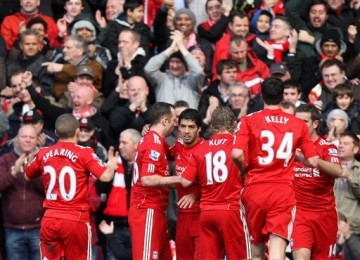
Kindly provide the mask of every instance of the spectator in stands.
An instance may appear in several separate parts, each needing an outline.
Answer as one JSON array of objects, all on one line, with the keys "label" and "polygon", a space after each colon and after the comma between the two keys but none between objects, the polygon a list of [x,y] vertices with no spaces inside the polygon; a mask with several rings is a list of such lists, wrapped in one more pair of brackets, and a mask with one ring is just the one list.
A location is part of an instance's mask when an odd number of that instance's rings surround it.
[{"label": "spectator in stands", "polygon": [[102,43],[103,46],[110,50],[112,57],[116,59],[118,51],[118,41],[120,32],[126,29],[131,29],[137,32],[141,37],[140,46],[148,53],[150,43],[152,42],[152,35],[150,30],[148,26],[142,22],[144,14],[144,7],[140,0],[127,0],[124,4],[124,13],[121,14],[115,19],[109,23],[105,39]]},{"label": "spectator in stands", "polygon": [[219,41],[222,36],[228,25],[228,18],[223,14],[222,7],[222,0],[207,0],[205,6],[206,11],[208,19],[200,24],[197,29],[199,36],[205,39],[214,44]]},{"label": "spectator in stands", "polygon": [[21,51],[16,58],[7,65],[7,74],[9,78],[16,71],[22,70],[27,71],[27,70],[32,72],[32,74],[38,78],[40,82],[42,90],[42,94],[46,96],[51,96],[55,80],[54,76],[47,73],[46,68],[42,67],[42,64],[50,61],[41,52],[41,41],[39,35],[34,30],[28,29],[21,32],[19,46]]},{"label": "spectator in stands", "polygon": [[20,11],[12,15],[6,16],[1,25],[1,35],[3,36],[6,43],[6,48],[9,52],[18,37],[21,32],[26,28],[26,24],[31,18],[38,17],[42,18],[47,23],[48,27],[48,32],[49,38],[51,45],[55,45],[58,41],[58,30],[57,26],[52,18],[48,16],[41,14],[39,11],[40,0],[20,0],[20,4],[21,8]]},{"label": "spectator in stands", "polygon": [[359,259],[360,257],[359,237],[360,236],[358,236],[352,232],[351,227],[346,218],[343,214],[339,213],[338,222],[338,230],[337,251],[337,255],[339,259],[340,257],[339,253],[344,250],[344,254],[342,254],[342,257],[346,259]]},{"label": "spectator in stands", "polygon": [[249,27],[249,20],[245,12],[239,11],[241,12],[234,11],[230,13],[228,20],[229,19],[228,29],[224,33],[220,40],[216,43],[214,56],[212,62],[212,68],[211,70],[213,74],[213,78],[216,78],[216,65],[220,60],[229,58],[229,49],[230,39],[234,36],[241,36],[245,38],[247,43],[251,46],[252,43],[255,38],[254,34],[249,33],[250,28]]},{"label": "spectator in stands", "polygon": [[82,65],[86,65],[90,67],[94,74],[94,85],[96,89],[100,90],[102,86],[102,78],[103,68],[98,62],[91,59],[86,54],[87,50],[87,46],[86,42],[81,36],[71,35],[66,38],[64,45],[63,54],[64,64],[53,62],[46,62],[41,65],[46,66],[48,73],[56,73],[56,81],[53,90],[53,94],[57,99],[62,97],[67,88],[69,82],[73,81],[76,76],[77,67]]},{"label": "spectator in stands", "polygon": [[[350,237],[345,237],[345,244],[343,247],[343,251],[345,254],[345,259],[358,259],[359,255],[354,258],[350,257],[354,251],[348,251],[350,244],[355,244],[358,250],[359,249],[360,239],[360,192],[359,188],[360,168],[360,162],[355,159],[355,155],[359,152],[359,138],[355,135],[351,133],[344,133],[340,138],[339,157],[340,157],[343,168],[342,178],[336,179],[334,188],[337,210],[346,217],[347,221],[350,226],[350,231],[354,236],[351,237],[352,241],[347,241]],[[344,231],[341,227],[339,230],[340,234]]]},{"label": "spectator in stands", "polygon": [[249,106],[251,103],[248,88],[242,83],[238,82],[229,86],[229,96],[228,105],[236,117],[238,121],[244,116],[248,114]]},{"label": "spectator in stands", "polygon": [[[172,42],[171,46],[161,53],[151,58],[144,68],[146,76],[155,89],[156,101],[159,102],[166,102],[173,104],[179,100],[186,100],[189,104],[191,108],[198,108],[200,87],[204,78],[203,71],[198,62],[190,53],[187,49],[184,42],[185,34],[179,31],[174,31],[171,36]],[[160,71],[161,66],[162,67],[166,60],[169,60],[169,68],[165,73]]]},{"label": "spectator in stands", "polygon": [[[38,148],[50,146],[56,142],[56,138],[54,132],[50,131],[49,130],[44,128],[44,120],[41,112],[35,109],[28,111],[21,116],[21,125],[31,125],[36,129],[37,137],[37,146]],[[16,140],[16,136],[15,138],[9,140],[5,143],[2,146],[0,150],[0,155],[2,155],[13,150],[14,148],[14,144]]]},{"label": "spectator in stands", "polygon": [[343,110],[339,109],[333,109],[328,115],[326,119],[326,123],[328,131],[328,132],[325,136],[327,141],[332,143],[337,147],[339,147],[340,139],[341,135],[345,132],[349,125],[349,119],[347,115]]},{"label": "spectator in stands", "polygon": [[128,221],[128,211],[130,204],[130,198],[133,167],[138,143],[139,143],[142,137],[140,133],[134,129],[129,128],[121,132],[119,139],[119,148],[120,154],[118,162],[118,169],[115,173],[113,182],[111,183],[111,187],[104,187],[109,185],[105,183],[99,183],[101,191],[107,190],[108,196],[107,204],[104,213],[105,220],[101,222],[99,228],[106,235],[107,249],[107,255],[106,259],[112,260],[117,259],[132,260],[131,245],[131,239]]},{"label": "spectator in stands", "polygon": [[71,35],[76,35],[80,36],[84,38],[87,44],[87,54],[91,59],[95,60],[102,65],[103,69],[106,69],[108,63],[112,58],[109,50],[98,43],[97,38],[97,33],[96,26],[91,19],[87,19],[87,16],[82,16],[76,18],[70,26],[71,30]]},{"label": "spectator in stands", "polygon": [[316,52],[313,46],[322,36],[323,32],[328,29],[333,28],[327,23],[328,17],[328,6],[326,2],[322,0],[309,1],[307,12],[308,18],[308,23],[301,19],[300,14],[302,0],[294,0],[286,2],[286,15],[290,20],[292,27],[299,31],[299,47],[306,57],[315,56]]},{"label": "spectator in stands", "polygon": [[115,136],[119,136],[121,132],[128,128],[132,128],[138,130],[136,131],[141,131],[144,125],[148,123],[148,101],[149,89],[145,80],[145,79],[139,76],[132,76],[127,82],[128,101],[125,105],[113,108],[113,109],[110,115],[110,124]]},{"label": "spectator in stands", "polygon": [[77,119],[84,117],[89,118],[94,123],[95,127],[95,133],[98,140],[107,148],[115,143],[111,137],[109,125],[106,119],[102,117],[99,111],[95,109],[92,105],[94,98],[95,93],[94,93],[93,89],[86,86],[82,86],[76,89],[73,96],[73,102],[74,106],[73,109],[66,108],[62,108],[51,104],[48,100],[45,99],[35,91],[32,80],[32,76],[30,72],[26,72],[23,77],[23,81],[27,89],[31,96],[31,98],[35,104],[37,109],[39,109],[43,114],[46,122],[53,127],[58,116],[67,113],[72,113]]},{"label": "spectator in stands", "polygon": [[[340,61],[336,59],[331,59],[324,61],[320,68],[323,80],[312,89],[308,97],[309,99],[309,103],[314,104],[318,109],[323,110],[332,100],[332,92],[334,88],[338,85],[346,82],[345,73],[345,64]],[[354,99],[360,99],[360,88],[356,85],[351,84],[353,91],[354,95]]]},{"label": "spectator in stands", "polygon": [[217,65],[217,71],[218,79],[213,81],[204,89],[200,99],[199,106],[199,111],[202,117],[205,118],[207,110],[209,106],[209,98],[212,96],[217,98],[221,106],[227,105],[230,97],[230,92],[229,87],[236,82],[237,74],[237,65],[234,60],[226,59],[220,61]]},{"label": "spectator in stands", "polygon": [[65,0],[65,3],[64,8],[66,11],[62,19],[64,19],[68,26],[75,18],[75,17],[79,15],[83,12],[84,8],[84,0]]},{"label": "spectator in stands", "polygon": [[137,32],[133,30],[127,29],[123,29],[120,33],[118,37],[118,50],[117,59],[114,59],[109,63],[105,73],[104,83],[104,87],[103,91],[105,96],[108,96],[116,87],[118,79],[120,75],[122,79],[126,80],[133,76],[140,76],[145,77],[144,70],[144,66],[147,61],[145,50],[140,46],[142,36]]},{"label": "spectator in stands", "polygon": [[31,153],[36,153],[38,149],[37,146],[37,136],[36,129],[30,125],[25,125],[20,128],[16,138],[14,149],[10,152],[0,156],[0,166],[2,170],[0,176],[0,189],[2,196],[2,211],[5,230],[5,242],[7,259],[40,259],[40,247],[39,249],[40,240],[39,236],[40,224],[43,213],[43,209],[42,205],[45,194],[41,178],[29,183],[24,179],[24,170],[31,157]]},{"label": "spectator in stands", "polygon": [[264,9],[260,9],[254,13],[251,19],[250,30],[250,32],[254,34],[258,37],[263,40],[267,40],[269,37],[269,33],[271,25],[273,18],[273,16],[268,10]]},{"label": "spectator in stands", "polygon": [[[183,33],[184,37],[184,43],[186,48],[188,49],[192,46],[196,45],[200,45],[205,54],[206,59],[205,74],[209,74],[211,70],[211,65],[213,57],[213,49],[209,41],[199,36],[195,31],[196,22],[196,18],[193,12],[187,8],[183,8],[176,11],[174,18],[174,25],[175,29]],[[171,42],[171,36],[167,41]]]},{"label": "spectator in stands", "polygon": [[282,62],[286,56],[289,51],[290,45],[289,36],[290,38],[292,28],[288,19],[284,16],[275,17],[271,25],[269,36],[269,39],[263,41],[261,38],[257,37],[252,47],[254,51],[259,58],[264,61],[269,65],[275,62]]},{"label": "spectator in stands", "polygon": [[281,62],[277,63],[272,63],[270,66],[270,75],[278,78],[284,82],[291,79],[291,76],[288,68],[286,64],[287,63]]},{"label": "spectator in stands", "polygon": [[238,69],[237,77],[237,81],[242,82],[249,88],[250,93],[251,97],[253,97],[260,93],[261,82],[265,79],[269,77],[270,73],[267,65],[259,59],[256,56],[251,50],[248,50],[248,45],[245,38],[241,36],[235,36],[230,39],[229,47],[230,59],[234,61],[237,65],[237,71]]},{"label": "spectator in stands", "polygon": [[124,0],[107,0],[106,3],[106,7],[105,14],[106,20],[110,22],[111,21],[115,19],[121,14],[122,14],[124,10],[123,8]]},{"label": "spectator in stands", "polygon": [[336,86],[332,92],[333,96],[333,100],[327,105],[322,114],[324,120],[327,116],[333,109],[340,109],[346,112],[349,118],[349,123],[348,130],[357,135],[360,135],[360,102],[358,99],[354,99],[354,96],[352,86],[348,83],[343,83]]},{"label": "spectator in stands", "polygon": [[343,55],[347,48],[345,42],[341,38],[340,33],[338,29],[329,29],[324,32],[321,39],[317,40],[315,44],[316,50],[316,55],[307,58],[303,60],[302,71],[301,75],[300,82],[303,87],[303,91],[304,95],[308,94],[312,87],[314,87],[321,79],[320,67],[326,59],[337,59],[343,63]]},{"label": "spectator in stands", "polygon": [[295,106],[296,107],[301,106],[299,105],[306,103],[302,101],[301,100],[301,87],[299,83],[295,81],[291,80],[288,80],[284,82],[284,87],[283,100],[289,102],[293,103]]}]

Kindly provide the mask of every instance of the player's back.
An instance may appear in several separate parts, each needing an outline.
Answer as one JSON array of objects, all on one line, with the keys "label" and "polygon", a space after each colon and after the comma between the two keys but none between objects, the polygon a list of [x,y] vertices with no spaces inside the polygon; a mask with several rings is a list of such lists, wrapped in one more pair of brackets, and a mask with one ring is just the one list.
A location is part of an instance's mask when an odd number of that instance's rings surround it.
[{"label": "player's back", "polygon": [[35,160],[28,166],[27,173],[41,169],[46,193],[46,198],[44,202],[45,216],[54,217],[58,217],[66,219],[82,221],[89,221],[88,188],[88,181],[90,170],[98,179],[106,169],[101,160],[97,157],[92,148],[79,146],[70,142],[60,142],[40,150]]},{"label": "player's back", "polygon": [[194,166],[197,168],[200,184],[202,188],[201,206],[201,210],[228,210],[239,209],[240,191],[242,187],[242,183],[239,172],[232,160],[231,154],[233,141],[233,135],[226,133],[214,134],[211,139],[206,141],[196,149],[190,162]]},{"label": "player's back", "polygon": [[311,141],[308,129],[305,123],[301,120],[292,115],[286,113],[279,109],[274,110],[264,109],[264,110],[251,114],[243,118],[240,125],[240,128],[236,134],[235,148],[239,148],[245,151],[247,162],[247,174],[245,180],[245,185],[262,182],[290,182],[293,178],[293,168],[291,166],[294,161],[296,148],[301,148],[306,156],[306,158],[316,155],[312,141]]},{"label": "player's back", "polygon": [[165,211],[168,203],[169,188],[167,186],[161,187],[142,187],[141,178],[145,176],[157,175],[164,176],[169,176],[169,171],[168,162],[165,150],[168,146],[163,138],[154,131],[149,131],[140,142],[138,146],[133,169],[133,182],[132,180],[133,187],[131,190],[131,206],[145,208],[151,208],[159,210],[163,212]]},{"label": "player's back", "polygon": [[[297,203],[297,207],[309,210],[319,211],[320,210],[326,210],[335,207],[335,199],[333,190],[333,186],[335,181],[335,177],[327,175],[325,172],[317,168],[308,167],[299,162],[294,162],[294,174],[295,172],[294,187]],[[338,164],[340,165],[340,161],[337,154],[338,154],[337,149],[334,145],[319,137],[314,143],[319,158],[325,161]]]}]

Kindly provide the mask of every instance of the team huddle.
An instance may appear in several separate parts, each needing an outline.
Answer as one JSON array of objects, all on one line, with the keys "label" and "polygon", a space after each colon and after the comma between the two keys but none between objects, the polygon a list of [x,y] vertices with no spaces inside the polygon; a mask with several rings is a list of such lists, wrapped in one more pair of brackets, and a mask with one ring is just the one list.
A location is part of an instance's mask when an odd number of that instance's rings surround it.
[{"label": "team huddle", "polygon": [[[132,249],[133,259],[171,259],[166,214],[170,186],[177,186],[179,210],[176,237],[176,252],[179,259],[262,259],[265,252],[265,243],[269,241],[268,252],[270,259],[285,259],[285,250],[289,242],[295,259],[309,258],[314,259],[334,258],[337,229],[337,217],[333,187],[335,178],[342,174],[336,147],[317,135],[316,130],[320,117],[319,111],[312,105],[301,105],[294,116],[283,111],[279,106],[283,96],[283,84],[279,79],[269,78],[262,83],[262,96],[265,106],[263,110],[246,116],[237,124],[235,116],[229,108],[219,107],[214,110],[211,121],[212,136],[207,141],[200,136],[202,120],[198,110],[187,109],[182,112],[177,120],[174,107],[168,103],[158,102],[149,110],[150,126],[138,146],[133,169],[131,199],[128,219],[132,237]],[[108,155],[110,160],[104,165],[90,149],[75,145],[79,127],[77,120],[70,113],[57,118],[56,133],[60,140],[56,145],[41,149],[26,169],[26,176],[31,179],[42,175],[46,190],[45,211],[41,231],[41,249],[42,259],[57,259],[61,256],[77,259],[87,259],[91,254],[90,232],[86,182],[90,173],[102,181],[111,181],[117,168],[117,155],[111,147]],[[176,124],[179,132],[178,140],[171,148],[164,139],[173,132]],[[175,176],[170,176],[168,161],[175,161]]]}]

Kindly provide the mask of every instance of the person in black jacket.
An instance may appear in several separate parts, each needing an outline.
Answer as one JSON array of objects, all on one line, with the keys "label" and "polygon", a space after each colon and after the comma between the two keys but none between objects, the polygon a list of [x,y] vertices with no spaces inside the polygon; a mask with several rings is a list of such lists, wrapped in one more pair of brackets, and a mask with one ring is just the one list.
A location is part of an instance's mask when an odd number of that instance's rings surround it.
[{"label": "person in black jacket", "polygon": [[141,21],[144,15],[144,7],[141,1],[135,0],[127,0],[124,5],[124,13],[120,14],[117,18],[110,22],[107,31],[106,36],[102,44],[105,47],[109,49],[113,58],[116,59],[118,51],[118,37],[121,31],[125,29],[131,29],[137,32],[141,35],[141,47],[146,51],[144,52],[149,53],[149,46],[152,41],[152,35],[150,30],[148,26]]}]

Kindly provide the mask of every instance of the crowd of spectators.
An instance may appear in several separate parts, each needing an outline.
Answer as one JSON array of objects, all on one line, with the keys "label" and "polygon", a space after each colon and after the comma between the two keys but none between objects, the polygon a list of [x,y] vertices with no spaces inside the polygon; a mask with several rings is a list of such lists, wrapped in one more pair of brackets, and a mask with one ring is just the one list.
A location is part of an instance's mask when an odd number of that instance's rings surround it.
[{"label": "crowd of spectators", "polygon": [[[270,76],[279,77],[285,84],[283,105],[295,114],[295,108],[304,103],[314,104],[321,112],[322,116],[318,130],[320,135],[341,149],[345,149],[341,140],[345,133],[360,137],[360,0],[257,0],[253,1],[217,0],[63,0],[3,0],[0,4],[0,90],[1,114],[0,127],[1,133],[0,164],[4,164],[2,171],[11,167],[26,149],[32,150],[55,143],[54,124],[59,115],[70,112],[83,123],[83,137],[79,144],[93,147],[100,158],[106,160],[106,150],[111,146],[122,148],[121,133],[131,128],[129,140],[135,135],[138,143],[138,134],[149,121],[148,110],[151,105],[159,101],[199,110],[203,120],[202,133],[206,134],[212,113],[217,106],[229,106],[239,121],[243,116],[263,109],[263,104],[260,95],[262,82]],[[9,243],[13,230],[39,228],[41,220],[16,219],[3,210],[6,252],[12,255],[17,249]],[[14,180],[1,171],[0,184],[3,208],[13,201],[9,194],[16,193],[16,189],[31,189],[37,200],[41,199],[36,182],[32,187],[12,187]],[[342,245],[350,237],[360,237],[359,225],[360,219],[343,212],[340,230],[346,230],[347,234],[342,236]],[[349,179],[348,191],[357,203],[356,213],[360,211],[359,182],[359,166],[350,167],[357,179],[358,187],[353,186],[354,179]],[[102,212],[106,204],[106,196],[111,188],[96,184],[102,204],[95,212],[97,223],[104,219]],[[117,234],[110,222],[102,222],[101,228],[107,237],[112,233]],[[121,227],[128,225],[125,216],[114,215],[120,218]],[[27,129],[27,123],[35,126],[36,134]],[[21,141],[23,135],[30,136],[31,141]],[[354,144],[358,150],[359,142],[354,139]],[[131,164],[133,159],[123,159]],[[115,246],[108,244],[108,250]],[[114,257],[115,252],[107,254]]]}]

